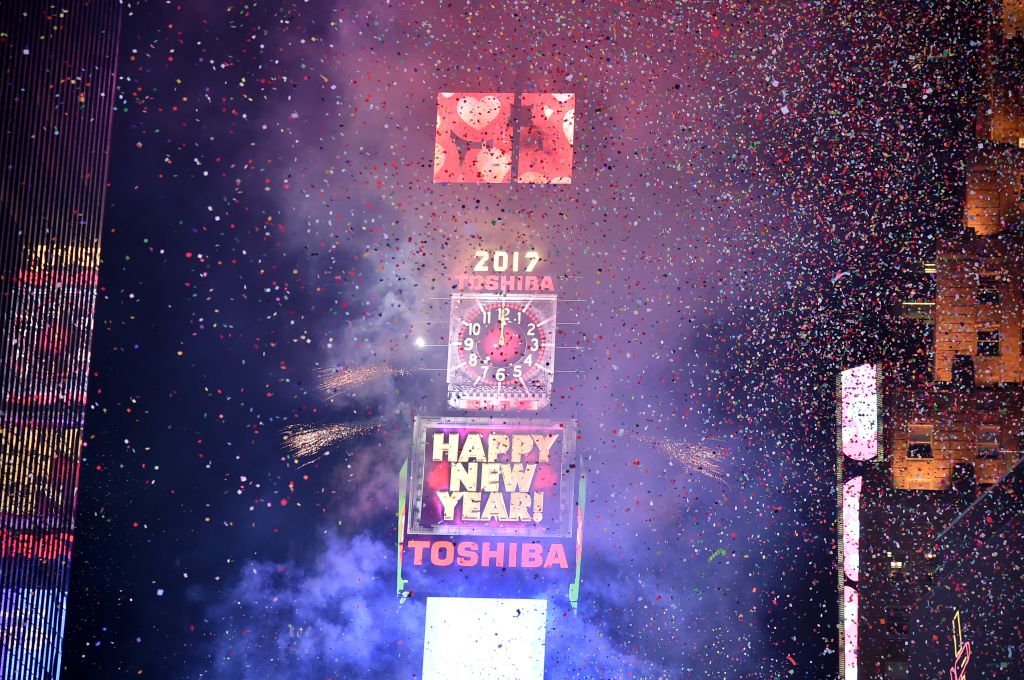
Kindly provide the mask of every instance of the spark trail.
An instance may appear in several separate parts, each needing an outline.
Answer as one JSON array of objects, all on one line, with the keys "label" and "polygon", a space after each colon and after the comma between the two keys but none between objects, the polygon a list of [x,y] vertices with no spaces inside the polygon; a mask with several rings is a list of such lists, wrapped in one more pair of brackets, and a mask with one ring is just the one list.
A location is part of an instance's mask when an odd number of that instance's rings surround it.
[{"label": "spark trail", "polygon": [[720,482],[726,483],[724,470],[722,469],[721,462],[725,452],[724,449],[717,449],[700,442],[695,443],[671,439],[656,439],[643,435],[639,435],[638,439],[653,446],[691,470]]},{"label": "spark trail", "polygon": [[315,426],[297,424],[286,427],[283,431],[285,447],[290,450],[296,463],[302,461],[299,467],[303,467],[319,460],[327,454],[322,452],[332,445],[359,436],[369,434],[380,429],[383,425],[378,420],[367,423],[357,424],[345,424],[339,423]]},{"label": "spark trail", "polygon": [[385,361],[374,365],[351,368],[323,368],[317,371],[320,389],[332,396],[332,393],[347,388],[357,387],[382,378],[409,375],[409,371],[389,366]]}]

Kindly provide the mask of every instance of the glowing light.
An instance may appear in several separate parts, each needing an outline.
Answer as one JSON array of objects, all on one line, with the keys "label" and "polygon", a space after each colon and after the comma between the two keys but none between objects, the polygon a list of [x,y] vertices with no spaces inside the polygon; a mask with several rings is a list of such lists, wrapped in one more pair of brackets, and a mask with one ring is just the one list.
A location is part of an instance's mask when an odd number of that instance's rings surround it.
[{"label": "glowing light", "polygon": [[960,613],[957,609],[952,620],[953,636],[952,635],[955,658],[954,663],[950,671],[950,676],[951,680],[966,680],[967,676],[966,672],[972,655],[971,643],[964,640]]},{"label": "glowing light", "polygon": [[303,460],[301,467],[315,462],[328,453],[319,454],[333,444],[361,435],[369,434],[380,429],[383,424],[377,421],[363,424],[343,424],[339,423],[322,426],[292,425],[285,428],[283,432],[284,438],[284,445],[291,451],[296,462]]},{"label": "glowing light", "polygon": [[547,600],[429,597],[427,601],[422,680],[447,680],[453,677],[487,678],[497,680],[543,680],[544,666]]},{"label": "glowing light", "polygon": [[638,439],[650,444],[691,470],[698,473],[721,482],[725,483],[725,473],[721,466],[721,461],[725,453],[724,449],[716,449],[702,443],[693,443],[680,440],[666,439],[656,440],[641,434]]},{"label": "glowing light", "polygon": [[843,455],[853,460],[866,461],[875,457],[878,452],[878,403],[876,366],[869,364],[865,364],[860,366],[842,371],[841,377],[841,413],[842,447]]},{"label": "glowing light", "polygon": [[424,338],[419,336],[415,339],[414,343],[417,348],[422,348],[426,346],[426,342]]},{"label": "glowing light", "polygon": [[846,482],[843,491],[843,504],[842,517],[843,527],[844,571],[847,578],[855,582],[859,580],[859,539],[860,527],[859,504],[862,487],[863,478],[859,476]]},{"label": "glowing light", "polygon": [[858,592],[849,586],[844,586],[844,627],[845,649],[845,663],[844,676],[845,680],[856,680],[858,671]]}]

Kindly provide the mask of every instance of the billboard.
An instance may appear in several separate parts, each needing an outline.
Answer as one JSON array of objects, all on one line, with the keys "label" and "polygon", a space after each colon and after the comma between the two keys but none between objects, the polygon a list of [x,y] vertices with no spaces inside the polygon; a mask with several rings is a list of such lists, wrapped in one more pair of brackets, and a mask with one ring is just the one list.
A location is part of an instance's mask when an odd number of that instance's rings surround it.
[{"label": "billboard", "polygon": [[878,374],[875,364],[865,364],[841,372],[841,419],[842,453],[847,458],[858,461],[872,460],[878,453]]},{"label": "billboard", "polygon": [[[510,183],[514,175],[517,183],[544,184],[570,184],[572,174],[575,104],[575,95],[571,93],[522,93],[518,97],[513,92],[443,92],[438,94],[434,158],[434,181],[466,183]],[[530,123],[514,128],[513,121],[519,111]],[[514,155],[514,141],[519,154]]]},{"label": "billboard", "polygon": [[840,677],[846,680],[856,680],[859,668],[859,609],[861,498],[868,490],[863,474],[867,467],[882,462],[879,423],[880,371],[877,365],[868,363],[844,370],[839,374],[837,389],[837,519],[838,555],[837,563],[840,647],[839,664]]},{"label": "billboard", "polygon": [[50,588],[6,588],[0,591],[0,678],[25,678],[56,677],[59,670],[62,633],[66,609],[64,593],[59,590]]},{"label": "billboard", "polygon": [[576,452],[576,426],[573,420],[560,421],[541,419],[443,417],[419,417],[415,420],[411,461],[403,470],[400,492],[398,587],[400,594],[408,595],[410,581],[416,581],[415,590],[434,587],[436,592],[451,592],[453,588],[471,585],[477,595],[491,590],[503,594],[540,596],[575,579],[569,590],[574,605],[578,588],[583,513],[581,477]]},{"label": "billboard", "polygon": [[571,536],[575,469],[575,423],[544,420],[468,418],[416,418],[413,439],[412,489],[409,534],[429,534],[550,537],[567,538]]},{"label": "billboard", "polygon": [[542,680],[544,676],[545,638],[547,619],[547,601],[535,599],[432,597],[427,599],[422,680],[449,680],[453,678],[486,678],[496,680]]}]

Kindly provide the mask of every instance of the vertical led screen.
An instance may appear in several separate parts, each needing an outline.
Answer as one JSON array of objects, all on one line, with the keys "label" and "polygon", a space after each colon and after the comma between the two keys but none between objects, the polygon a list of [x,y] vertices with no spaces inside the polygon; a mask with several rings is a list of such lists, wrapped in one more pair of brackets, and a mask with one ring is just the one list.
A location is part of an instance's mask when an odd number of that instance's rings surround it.
[{"label": "vertical led screen", "polygon": [[865,461],[873,459],[878,454],[878,411],[877,368],[871,364],[866,364],[843,371],[841,375],[841,446],[843,456],[856,461]]},{"label": "vertical led screen", "polygon": [[0,90],[0,158],[0,305],[0,453],[0,676],[7,680],[59,678],[69,577],[74,511],[85,408],[113,106],[121,2],[76,3],[59,13],[51,4],[14,0],[0,4],[0,60],[4,65],[5,87]]},{"label": "vertical led screen", "polygon": [[837,388],[838,397],[837,420],[837,538],[838,552],[837,569],[839,604],[840,676],[846,680],[856,680],[858,673],[860,547],[861,499],[866,489],[862,466],[871,464],[880,459],[879,400],[879,370],[874,364],[864,364],[841,372]]}]

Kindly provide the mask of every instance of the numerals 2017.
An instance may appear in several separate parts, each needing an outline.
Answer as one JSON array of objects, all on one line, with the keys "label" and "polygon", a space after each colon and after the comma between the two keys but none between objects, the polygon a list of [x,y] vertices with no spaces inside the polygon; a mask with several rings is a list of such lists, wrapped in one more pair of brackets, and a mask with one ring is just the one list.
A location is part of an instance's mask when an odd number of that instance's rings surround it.
[{"label": "numerals 2017", "polygon": [[475,254],[477,261],[473,269],[476,272],[505,272],[509,271],[516,272],[523,271],[532,272],[540,260],[540,254],[534,250],[523,253],[517,251],[509,252],[500,250],[492,252],[479,249]]}]

